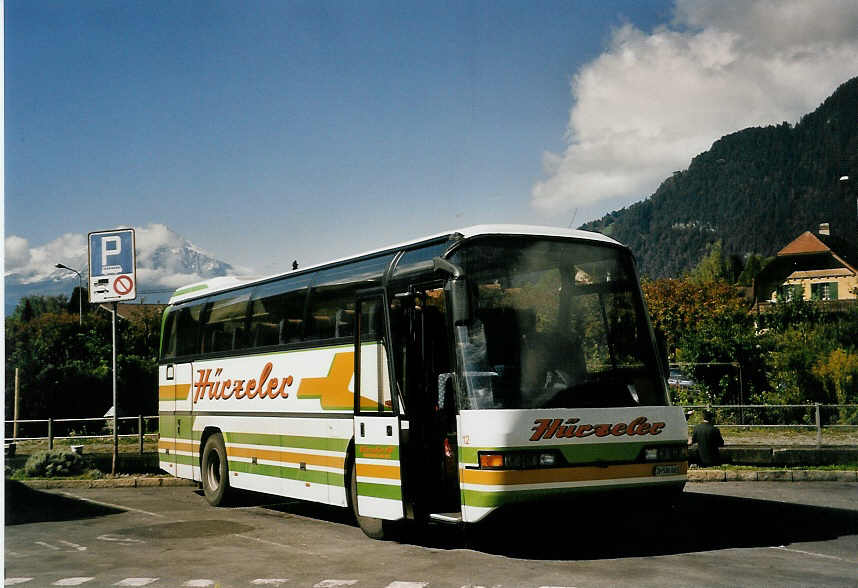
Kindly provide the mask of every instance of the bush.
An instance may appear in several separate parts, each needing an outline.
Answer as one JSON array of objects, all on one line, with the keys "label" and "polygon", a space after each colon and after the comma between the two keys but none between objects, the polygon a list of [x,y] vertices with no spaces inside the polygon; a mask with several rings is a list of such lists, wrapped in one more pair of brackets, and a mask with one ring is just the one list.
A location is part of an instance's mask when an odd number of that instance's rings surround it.
[{"label": "bush", "polygon": [[84,457],[71,451],[56,449],[58,450],[41,451],[30,456],[25,463],[24,470],[25,475],[29,477],[39,477],[72,476],[80,474],[91,468]]}]

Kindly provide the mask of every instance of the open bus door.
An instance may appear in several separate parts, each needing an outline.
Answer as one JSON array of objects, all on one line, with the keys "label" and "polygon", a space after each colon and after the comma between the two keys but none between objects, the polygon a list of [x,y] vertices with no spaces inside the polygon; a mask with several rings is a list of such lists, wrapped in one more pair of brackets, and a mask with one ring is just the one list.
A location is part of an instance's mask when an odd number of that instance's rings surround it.
[{"label": "open bus door", "polygon": [[384,317],[383,295],[379,293],[361,297],[357,300],[355,338],[354,419],[355,460],[351,474],[351,494],[354,508],[362,530],[370,536],[384,537],[383,522],[404,519],[404,514],[400,441],[401,430],[399,409],[391,395]]}]

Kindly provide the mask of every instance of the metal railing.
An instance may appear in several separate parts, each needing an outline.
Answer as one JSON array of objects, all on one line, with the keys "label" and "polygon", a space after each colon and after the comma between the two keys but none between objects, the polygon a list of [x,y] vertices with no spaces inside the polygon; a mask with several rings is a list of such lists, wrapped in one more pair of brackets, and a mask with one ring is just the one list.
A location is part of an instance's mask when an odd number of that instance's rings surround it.
[{"label": "metal railing", "polygon": [[[815,430],[819,442],[825,429],[840,430],[858,430],[858,404],[815,404],[782,405],[764,404],[748,405],[744,404],[714,405],[698,404],[678,405],[700,416],[704,410],[714,411],[718,426],[742,429],[794,429]],[[52,450],[56,440],[112,439],[112,417],[92,417],[94,418],[5,420],[6,442],[35,441],[47,440]],[[138,438],[139,452],[143,453],[144,439],[149,438],[156,439],[158,434],[158,416],[146,416],[118,417],[119,438]],[[688,425],[691,429],[703,417],[691,415]],[[100,427],[91,427],[91,423],[103,423]],[[75,429],[73,423],[83,424]],[[25,434],[16,434],[22,430]]]},{"label": "metal railing", "polygon": [[[815,430],[817,446],[821,444],[824,429],[858,431],[858,404],[814,404],[798,404],[776,405],[769,404],[747,405],[742,404],[726,405],[682,405],[685,410],[700,413],[707,410],[714,412],[716,424],[720,427],[728,427],[738,429],[792,429]],[[688,425],[690,430],[702,418],[691,416]]]},{"label": "metal railing", "polygon": [[[112,429],[113,417],[91,417],[93,418],[47,419],[24,419],[4,421],[6,432],[5,443],[15,443],[25,441],[48,441],[48,448],[53,449],[55,440],[74,440],[113,439]],[[158,416],[139,416],[117,417],[117,438],[138,438],[138,450],[141,455],[144,451],[144,442],[147,437],[157,439],[158,431]],[[80,432],[72,427],[72,423],[81,423]],[[100,427],[93,428],[91,424],[102,422]]]}]

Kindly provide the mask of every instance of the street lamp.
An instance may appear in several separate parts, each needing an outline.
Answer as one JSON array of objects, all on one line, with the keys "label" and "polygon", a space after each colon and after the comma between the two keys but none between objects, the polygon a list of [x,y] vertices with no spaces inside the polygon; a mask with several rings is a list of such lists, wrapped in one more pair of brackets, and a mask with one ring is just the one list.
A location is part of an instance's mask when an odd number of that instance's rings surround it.
[{"label": "street lamp", "polygon": [[77,274],[79,279],[79,323],[82,327],[82,292],[83,294],[82,286],[82,276],[80,272],[63,264],[59,263],[54,266],[59,269],[63,269],[71,271]]}]

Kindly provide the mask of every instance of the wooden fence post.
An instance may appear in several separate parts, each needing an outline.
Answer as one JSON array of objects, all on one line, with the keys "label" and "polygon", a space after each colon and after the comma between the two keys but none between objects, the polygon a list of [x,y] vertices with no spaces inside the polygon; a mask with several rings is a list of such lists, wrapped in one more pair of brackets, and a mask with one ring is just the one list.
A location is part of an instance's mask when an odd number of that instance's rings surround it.
[{"label": "wooden fence post", "polygon": [[52,450],[54,448],[53,425],[53,419],[49,417],[48,422],[48,432],[49,450]]},{"label": "wooden fence post", "polygon": [[139,445],[139,454],[143,456],[144,450],[144,425],[143,416],[139,414],[138,419]]}]

